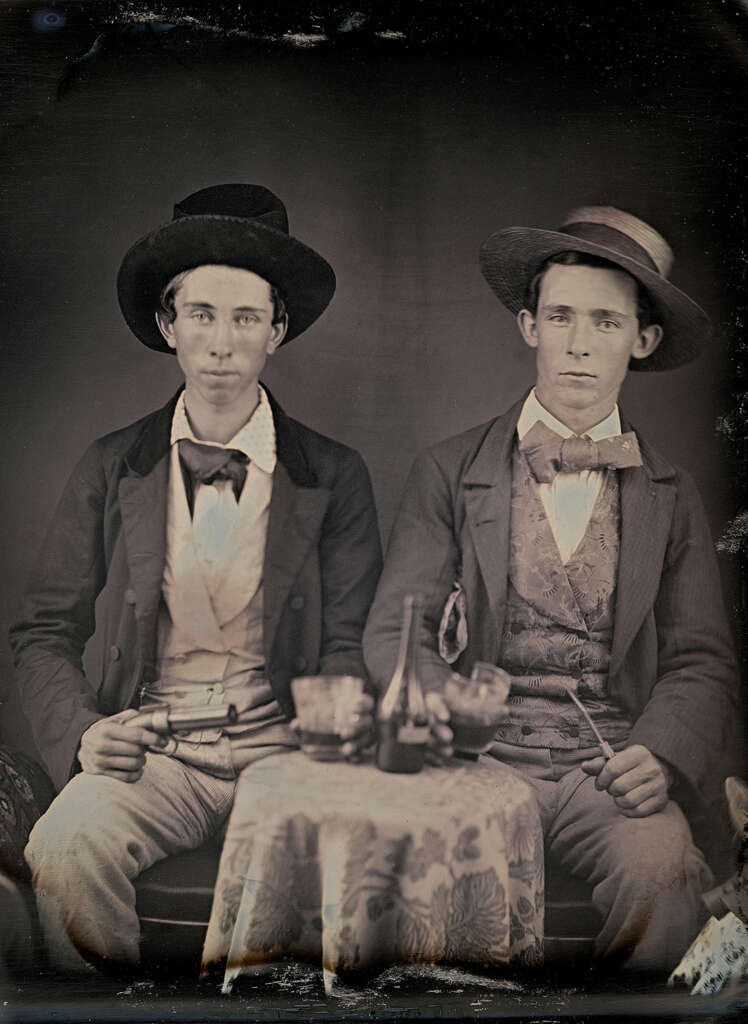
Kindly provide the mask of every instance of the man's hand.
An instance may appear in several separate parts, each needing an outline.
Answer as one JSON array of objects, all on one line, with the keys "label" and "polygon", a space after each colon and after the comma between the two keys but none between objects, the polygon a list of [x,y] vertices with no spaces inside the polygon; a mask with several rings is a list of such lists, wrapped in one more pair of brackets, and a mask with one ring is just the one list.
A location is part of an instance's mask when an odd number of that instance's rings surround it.
[{"label": "man's hand", "polygon": [[138,726],[128,726],[127,721],[140,713],[135,709],[127,709],[117,714],[97,721],[86,730],[81,738],[78,759],[84,772],[91,774],[107,775],[128,783],[136,782],[143,773],[146,751],[149,746],[162,747],[166,745],[166,739],[158,734]]},{"label": "man's hand", "polygon": [[344,742],[342,748],[343,755],[347,760],[356,762],[361,760],[365,749],[372,746],[375,740],[375,730],[373,713],[375,702],[371,695],[364,693],[359,698],[352,711],[350,727],[343,731]]},{"label": "man's hand", "polygon": [[430,736],[427,751],[427,759],[431,764],[443,765],[451,759],[454,751],[452,746],[453,734],[448,724],[450,717],[449,709],[440,693],[428,692],[425,697],[430,719]]},{"label": "man's hand", "polygon": [[625,748],[608,761],[603,756],[582,763],[580,767],[589,775],[596,776],[595,785],[598,790],[607,790],[623,815],[631,817],[646,817],[663,809],[668,801],[668,791],[672,780],[670,768],[642,745],[633,745]]},{"label": "man's hand", "polygon": [[[368,694],[364,693],[351,705],[348,724],[341,734],[344,741],[341,748],[341,753],[345,759],[354,762],[361,761],[365,749],[373,745],[375,738],[375,733],[373,711],[375,703],[373,697]],[[294,718],[289,725],[300,742],[301,724],[299,718]]]}]

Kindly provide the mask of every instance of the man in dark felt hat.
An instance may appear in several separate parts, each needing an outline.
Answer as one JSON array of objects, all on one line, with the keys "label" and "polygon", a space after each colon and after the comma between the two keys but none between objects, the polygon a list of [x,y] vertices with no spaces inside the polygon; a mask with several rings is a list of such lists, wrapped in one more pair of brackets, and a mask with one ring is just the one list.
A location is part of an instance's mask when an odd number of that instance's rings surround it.
[{"label": "man in dark felt hat", "polygon": [[[382,564],[373,496],[367,471],[359,454],[289,418],[258,380],[268,356],[314,323],[334,294],[335,274],[323,258],[289,234],[284,205],[262,186],[236,184],[206,188],[176,205],[173,220],[136,243],[124,258],[118,277],[119,302],[128,325],[144,344],[178,358],[186,384],[163,408],[93,443],[73,471],[44,542],[20,619],[11,632],[22,700],[58,795],[33,831],[26,851],[48,947],[56,964],[76,969],[103,960],[133,963],[138,960],[139,926],[134,907],[133,879],[158,859],[196,846],[217,830],[229,812],[237,777],[257,759],[296,749],[290,681],[294,675],[322,673],[365,676],[361,647],[362,629]],[[167,739],[129,722],[141,705],[197,709],[230,703],[240,712],[236,724]],[[96,617],[105,637],[102,678],[85,678],[80,657],[94,629],[94,602],[102,594]],[[360,705],[362,723],[369,721],[367,696]]]},{"label": "man in dark felt hat", "polygon": [[[536,351],[536,384],[529,394],[502,416],[433,447],[418,458],[407,483],[363,641],[367,665],[376,685],[385,685],[395,661],[402,594],[418,590],[427,600],[420,659],[427,686],[439,692],[453,669],[467,676],[476,660],[500,664],[512,677],[508,709],[489,753],[534,785],[544,824],[547,849],[573,873],[589,880],[602,921],[596,953],[632,969],[670,969],[698,931],[701,895],[710,873],[678,803],[694,805],[724,752],[736,701],[736,669],[723,607],[713,544],[692,479],[656,452],[626,421],[616,401],[627,370],[664,370],[693,360],[708,337],[708,321],[702,309],[667,280],[673,253],[659,233],[638,218],[612,207],[585,207],[572,213],[560,232],[511,227],[490,236],[481,249],[481,269],[491,288],[516,317],[523,340]],[[603,748],[570,693],[582,702],[607,747]]]}]

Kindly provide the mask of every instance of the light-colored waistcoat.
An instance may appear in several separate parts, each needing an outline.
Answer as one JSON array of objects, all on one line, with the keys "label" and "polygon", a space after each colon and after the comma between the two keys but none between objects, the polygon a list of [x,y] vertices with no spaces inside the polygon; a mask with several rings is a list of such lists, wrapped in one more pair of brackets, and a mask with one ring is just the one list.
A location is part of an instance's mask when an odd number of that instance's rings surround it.
[{"label": "light-colored waistcoat", "polygon": [[[162,590],[163,602],[159,619],[158,680],[147,689],[145,703],[164,702],[182,707],[232,702],[254,728],[284,721],[263,671],[263,562],[273,476],[260,471],[249,473],[240,497],[237,520],[209,566],[201,556],[197,546],[175,444],[171,453],[166,548]],[[204,742],[217,738],[218,730],[205,730],[189,737]]]}]

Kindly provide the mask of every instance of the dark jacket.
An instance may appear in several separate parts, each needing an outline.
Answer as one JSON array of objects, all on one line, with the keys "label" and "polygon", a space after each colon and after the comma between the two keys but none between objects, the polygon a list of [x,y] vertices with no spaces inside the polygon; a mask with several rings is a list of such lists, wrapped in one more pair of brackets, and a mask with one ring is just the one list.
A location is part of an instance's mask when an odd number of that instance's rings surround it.
[{"label": "dark jacket", "polygon": [[[640,437],[643,466],[620,470],[621,542],[609,678],[610,694],[623,705],[634,723],[630,743],[642,745],[674,766],[695,797],[709,777],[722,771],[736,714],[737,670],[724,610],[714,549],[700,498],[690,477],[672,466]],[[468,676],[475,660],[499,663],[507,596],[511,492],[511,456],[521,401],[503,416],[438,444],[418,457],[412,469],[395,523],[380,584],[365,632],[364,652],[373,683],[382,687],[390,677],[396,657],[403,594],[415,591],[425,596],[425,621],[420,656],[427,687],[439,690],[452,669],[438,654],[437,638],[441,614],[454,582],[460,580],[466,599],[468,646],[453,667]]]},{"label": "dark jacket", "polygon": [[[170,433],[176,395],[166,406],[131,425],[95,441],[81,458],[66,486],[37,561],[18,622],[10,628],[22,705],[32,725],[34,739],[58,791],[73,772],[81,735],[95,721],[133,705],[140,686],[156,679],[156,642],[165,552]],[[264,565],[264,649],[267,675],[284,714],[293,716],[290,681],[294,675],[322,673],[365,675],[361,650],[361,634],[381,568],[381,551],[373,496],[368,473],[359,454],[287,417],[270,395],[276,431],[278,460],[274,474]],[[95,626],[104,632],[102,677],[90,680],[83,673],[82,654]]]}]

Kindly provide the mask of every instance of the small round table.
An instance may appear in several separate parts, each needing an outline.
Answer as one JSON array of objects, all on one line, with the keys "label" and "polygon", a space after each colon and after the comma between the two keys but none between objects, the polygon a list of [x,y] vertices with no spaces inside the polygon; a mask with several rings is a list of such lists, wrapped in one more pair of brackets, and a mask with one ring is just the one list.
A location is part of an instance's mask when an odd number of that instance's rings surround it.
[{"label": "small round table", "polygon": [[536,963],[542,958],[544,891],[543,837],[532,789],[514,773],[487,757],[475,762],[454,761],[448,768],[427,767],[417,775],[384,774],[371,764],[319,763],[295,752],[261,760],[244,773],[239,782],[223,848],[203,957],[203,970],[225,960],[224,991],[229,991],[236,977],[285,958],[315,959],[323,965],[326,991],[331,992],[338,973],[408,962],[477,964]]}]

